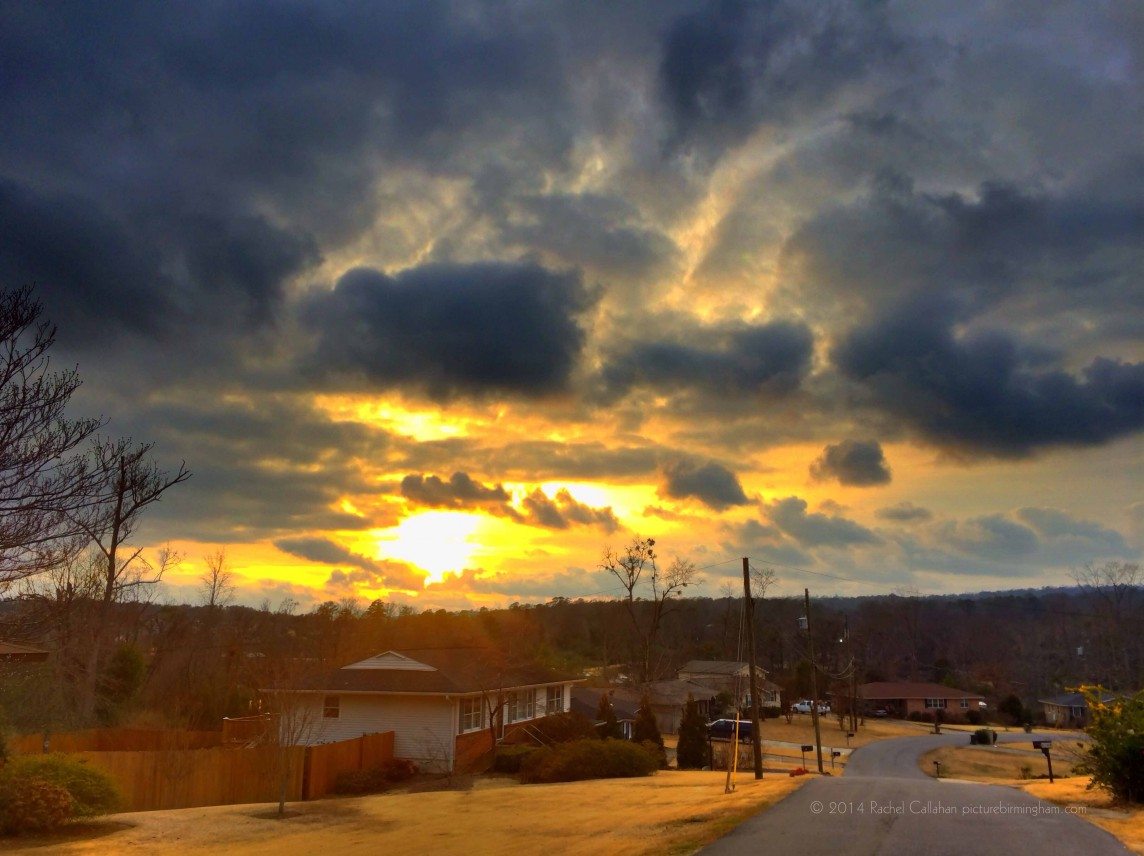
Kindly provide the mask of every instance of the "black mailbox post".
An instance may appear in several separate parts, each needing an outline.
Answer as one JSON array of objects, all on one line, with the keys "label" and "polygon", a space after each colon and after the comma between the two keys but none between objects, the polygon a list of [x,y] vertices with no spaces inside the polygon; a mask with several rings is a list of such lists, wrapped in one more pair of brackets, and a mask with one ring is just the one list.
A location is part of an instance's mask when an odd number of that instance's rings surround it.
[{"label": "black mailbox post", "polygon": [[1054,776],[1052,768],[1051,751],[1052,740],[1038,740],[1033,742],[1033,747],[1040,750],[1046,758],[1047,762],[1049,779],[1050,783],[1054,783]]}]

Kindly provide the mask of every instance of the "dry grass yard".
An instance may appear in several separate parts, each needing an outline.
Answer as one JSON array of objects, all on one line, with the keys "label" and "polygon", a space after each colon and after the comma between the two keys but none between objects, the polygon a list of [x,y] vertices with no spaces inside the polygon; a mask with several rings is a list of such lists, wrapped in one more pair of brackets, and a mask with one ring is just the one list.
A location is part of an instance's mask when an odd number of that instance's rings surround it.
[{"label": "dry grass yard", "polygon": [[621,779],[549,785],[521,785],[507,778],[478,778],[462,789],[323,800],[289,805],[293,815],[284,820],[273,819],[272,805],[246,805],[120,814],[52,838],[7,839],[2,843],[7,853],[72,855],[137,853],[164,856],[226,853],[230,856],[286,856],[311,853],[366,854],[385,852],[467,854],[558,851],[565,854],[685,854],[720,836],[746,817],[781,799],[806,780],[774,775],[757,782],[748,773],[737,776],[735,793],[724,794],[724,773],[665,771],[645,779]]},{"label": "dry grass yard", "polygon": [[1136,806],[1129,809],[1114,806],[1105,792],[1087,788],[1089,779],[1080,776],[1051,783],[1046,780],[1016,783],[1017,786],[1044,800],[1066,806],[1083,806],[1088,810],[1080,817],[1105,829],[1116,837],[1135,853],[1144,855],[1144,807]]},{"label": "dry grass yard", "polygon": [[1004,748],[1015,748],[1027,751],[1027,756],[996,752],[988,747],[947,747],[927,753],[919,763],[927,774],[933,775],[933,760],[942,760],[944,777],[1007,785],[1022,789],[1037,797],[1062,806],[1082,806],[1087,810],[1078,816],[1107,830],[1133,851],[1144,856],[1144,807],[1125,808],[1114,806],[1106,792],[1088,788],[1088,776],[1072,775],[1071,762],[1077,758],[1059,737],[1055,742],[1053,766],[1057,780],[1051,784],[1047,779],[1021,779],[1021,766],[1031,767],[1034,777],[1047,771],[1044,756],[1029,743],[1004,744]]},{"label": "dry grass yard", "polygon": [[[926,753],[919,761],[920,768],[929,775],[935,775],[934,761],[941,761],[942,777],[994,783],[1000,780],[1007,781],[1029,779],[1047,773],[1047,764],[1042,752],[1032,749],[1031,743],[1000,744],[997,748],[974,746],[943,747]],[[1055,777],[1066,777],[1071,775],[1073,757],[1060,751],[1053,752],[1053,769]],[[1022,754],[1016,754],[1012,749],[1017,749]]]}]

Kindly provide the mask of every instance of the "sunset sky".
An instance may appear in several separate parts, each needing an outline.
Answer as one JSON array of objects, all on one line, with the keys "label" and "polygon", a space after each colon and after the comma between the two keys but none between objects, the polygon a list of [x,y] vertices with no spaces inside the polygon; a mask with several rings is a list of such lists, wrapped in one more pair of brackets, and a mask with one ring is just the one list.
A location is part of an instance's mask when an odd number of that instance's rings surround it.
[{"label": "sunset sky", "polygon": [[77,414],[104,414],[107,433],[155,442],[159,462],[195,473],[149,512],[142,543],[175,545],[185,560],[167,579],[167,598],[192,600],[205,555],[224,545],[246,603],[384,598],[424,608],[459,608],[616,593],[598,566],[602,550],[640,535],[704,568],[695,594],[717,596],[746,555],[779,575],[775,593],[955,592],[1062,584],[1084,562],[1137,561],[1144,546],[1144,79],[1144,7],[1138,2],[584,2],[228,3],[0,4],[0,284],[33,283],[59,331],[54,364],[80,367]]}]

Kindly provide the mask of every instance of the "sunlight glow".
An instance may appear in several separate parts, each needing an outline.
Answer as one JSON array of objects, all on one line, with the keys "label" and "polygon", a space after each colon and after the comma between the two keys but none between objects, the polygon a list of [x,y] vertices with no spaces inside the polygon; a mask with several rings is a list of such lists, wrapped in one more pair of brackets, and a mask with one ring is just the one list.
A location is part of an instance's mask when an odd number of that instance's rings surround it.
[{"label": "sunlight glow", "polygon": [[483,516],[453,511],[429,511],[405,518],[398,526],[377,533],[377,546],[380,557],[403,561],[425,570],[429,574],[425,582],[439,582],[447,572],[459,573],[469,567],[478,548],[472,537],[482,525]]}]

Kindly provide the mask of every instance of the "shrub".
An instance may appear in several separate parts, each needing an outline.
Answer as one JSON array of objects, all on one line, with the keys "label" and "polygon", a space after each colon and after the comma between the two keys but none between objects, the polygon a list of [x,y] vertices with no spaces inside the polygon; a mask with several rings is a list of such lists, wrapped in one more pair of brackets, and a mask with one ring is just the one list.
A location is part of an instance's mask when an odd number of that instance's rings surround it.
[{"label": "shrub", "polygon": [[1081,691],[1084,695],[1090,711],[1090,722],[1087,731],[1091,739],[1088,751],[1076,770],[1092,776],[1092,786],[1107,790],[1116,800],[1128,802],[1144,802],[1144,691],[1138,692],[1133,697],[1102,701],[1100,688],[1082,687]]},{"label": "shrub", "polygon": [[94,816],[114,810],[120,801],[112,781],[102,772],[62,755],[19,756],[6,764],[0,774],[0,827],[7,833],[52,829],[73,818]]},{"label": "shrub", "polygon": [[379,765],[359,771],[344,771],[336,777],[333,789],[334,794],[353,795],[376,793],[385,790],[392,784],[409,779],[417,773],[418,769],[413,762],[403,759],[392,759]]},{"label": "shrub", "polygon": [[933,715],[927,712],[913,711],[907,715],[907,720],[913,722],[933,722],[934,720]]},{"label": "shrub", "polygon": [[780,717],[781,713],[781,708],[777,707],[763,707],[761,711],[764,719],[776,719]]},{"label": "shrub", "polygon": [[534,746],[516,745],[498,747],[493,766],[494,771],[502,773],[518,774],[524,761],[538,749]]},{"label": "shrub", "polygon": [[970,734],[970,743],[978,745],[993,745],[996,741],[996,732],[988,728],[981,728]]},{"label": "shrub", "polygon": [[560,743],[591,738],[597,735],[592,722],[586,717],[573,711],[549,715],[529,723],[530,735],[519,731],[511,732],[506,740],[509,744],[517,740],[524,742],[533,740],[532,734],[538,732],[544,743]]},{"label": "shrub", "polygon": [[620,740],[583,740],[558,745],[552,748],[537,749],[528,756],[521,765],[521,780],[526,783],[577,781],[591,779],[648,776],[660,766],[658,758],[639,745]]},{"label": "shrub", "polygon": [[604,690],[599,700],[597,711],[598,724],[596,726],[597,736],[602,739],[623,739],[623,732],[618,722],[610,694]]},{"label": "shrub", "polygon": [[38,778],[19,778],[5,784],[0,790],[0,829],[7,834],[49,830],[57,828],[73,816],[73,801],[67,790],[61,786]]},{"label": "shrub", "polygon": [[984,721],[984,715],[978,710],[973,710],[971,709],[965,712],[965,718],[967,723],[973,725],[981,725]]},{"label": "shrub", "polygon": [[64,788],[73,800],[73,817],[89,817],[110,812],[116,809],[120,803],[120,798],[113,782],[105,773],[64,755],[56,754],[21,756],[14,759],[0,772],[0,780],[15,781],[26,779],[39,779]]}]

